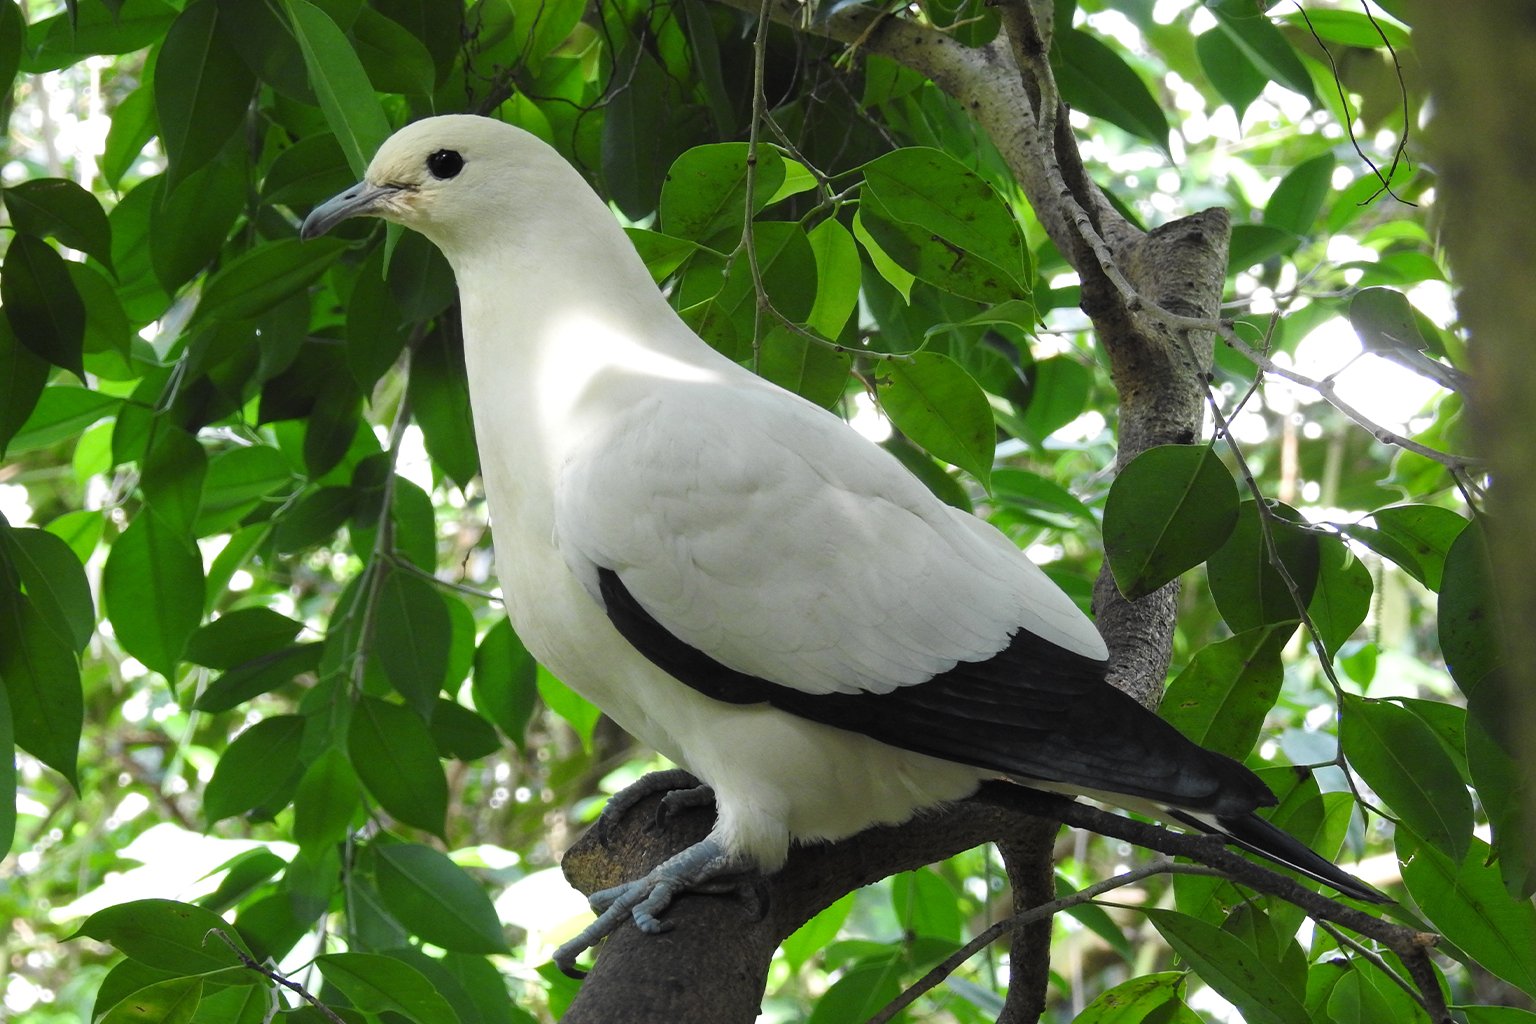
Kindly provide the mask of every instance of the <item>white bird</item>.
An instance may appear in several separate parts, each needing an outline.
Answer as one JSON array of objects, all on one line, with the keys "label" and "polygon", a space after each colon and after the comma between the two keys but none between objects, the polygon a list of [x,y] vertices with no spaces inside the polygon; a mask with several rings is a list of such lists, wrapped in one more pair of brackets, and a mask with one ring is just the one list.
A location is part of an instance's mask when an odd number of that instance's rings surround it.
[{"label": "white bird", "polygon": [[554,150],[525,131],[484,117],[443,115],[408,125],[382,145],[360,184],[314,209],[302,226],[307,239],[352,216],[378,216],[421,232],[444,252],[457,278],[473,413],[506,608],[519,637],[551,672],[713,790],[718,818],[709,836],[636,881],[593,897],[602,918],[555,958],[564,966],[629,916],[650,932],[674,894],[729,874],[779,869],[792,842],[838,839],[971,794],[983,779],[1002,778],[1160,813],[1245,846],[1364,900],[1380,896],[1253,812],[1276,801],[1264,783],[1237,762],[1197,746],[1105,680],[1107,648],[1091,622],[1018,548],[989,524],[939,501],[893,458],[831,413],[774,386],[709,347],[670,308],[607,206]]}]

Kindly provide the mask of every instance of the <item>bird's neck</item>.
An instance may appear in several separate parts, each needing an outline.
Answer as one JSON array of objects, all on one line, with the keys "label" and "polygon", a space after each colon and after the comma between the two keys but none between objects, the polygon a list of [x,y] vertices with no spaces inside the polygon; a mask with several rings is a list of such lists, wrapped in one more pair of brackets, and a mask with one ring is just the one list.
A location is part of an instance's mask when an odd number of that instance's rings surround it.
[{"label": "bird's neck", "polygon": [[689,331],[662,297],[631,243],[605,207],[594,199],[592,209],[567,210],[559,221],[525,223],[496,246],[450,256],[459,285],[472,406],[483,461],[498,460],[482,466],[494,508],[510,510],[532,529],[544,528],[561,466],[569,453],[631,401],[639,401],[666,380],[710,380],[739,369]]}]

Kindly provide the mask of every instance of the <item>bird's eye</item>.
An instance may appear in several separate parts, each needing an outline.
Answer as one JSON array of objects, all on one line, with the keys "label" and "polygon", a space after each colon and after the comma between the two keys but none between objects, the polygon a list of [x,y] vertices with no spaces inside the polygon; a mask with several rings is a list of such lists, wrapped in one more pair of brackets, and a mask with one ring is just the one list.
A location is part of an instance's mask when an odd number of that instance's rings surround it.
[{"label": "bird's eye", "polygon": [[462,170],[465,161],[458,151],[443,149],[429,155],[426,162],[428,170],[438,179],[449,179],[454,177]]}]

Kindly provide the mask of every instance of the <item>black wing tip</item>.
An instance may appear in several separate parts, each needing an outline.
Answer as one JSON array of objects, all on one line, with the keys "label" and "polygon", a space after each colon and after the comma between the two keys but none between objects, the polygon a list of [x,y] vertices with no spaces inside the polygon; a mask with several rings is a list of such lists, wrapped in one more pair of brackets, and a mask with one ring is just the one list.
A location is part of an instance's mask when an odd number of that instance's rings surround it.
[{"label": "black wing tip", "polygon": [[1342,895],[1364,902],[1376,904],[1395,903],[1393,899],[1318,854],[1293,836],[1256,814],[1251,813],[1244,815],[1215,817],[1215,823],[1222,835],[1241,847],[1331,887]]}]

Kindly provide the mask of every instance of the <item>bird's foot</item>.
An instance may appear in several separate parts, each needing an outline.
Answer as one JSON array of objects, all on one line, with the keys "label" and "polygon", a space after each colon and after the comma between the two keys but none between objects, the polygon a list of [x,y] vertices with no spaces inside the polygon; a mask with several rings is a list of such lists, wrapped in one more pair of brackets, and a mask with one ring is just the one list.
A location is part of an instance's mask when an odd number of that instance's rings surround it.
[{"label": "bird's foot", "polygon": [[676,814],[691,808],[712,805],[714,800],[713,790],[699,782],[697,778],[682,768],[649,773],[616,794],[610,799],[599,816],[596,827],[601,838],[606,838],[624,817],[640,802],[658,793],[664,794],[656,811],[654,826],[661,827]]},{"label": "bird's foot", "polygon": [[740,873],[730,857],[715,840],[704,839],[661,863],[641,879],[593,893],[588,903],[599,916],[578,935],[558,948],[553,957],[556,966],[568,976],[580,978],[586,973],[575,966],[576,958],[622,926],[627,917],[641,930],[652,935],[670,930],[672,924],[660,918],[676,897],[686,891],[715,892],[734,891],[741,887]]}]

